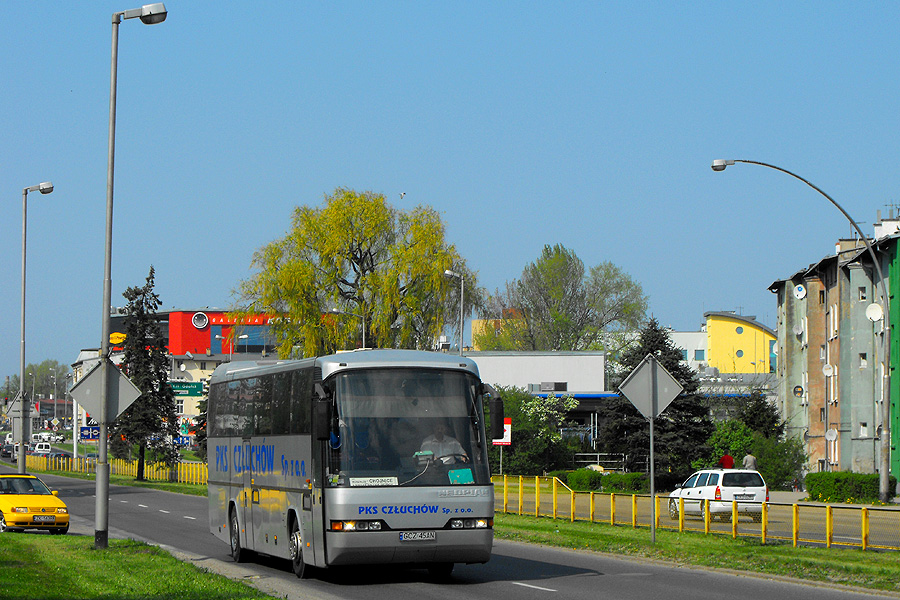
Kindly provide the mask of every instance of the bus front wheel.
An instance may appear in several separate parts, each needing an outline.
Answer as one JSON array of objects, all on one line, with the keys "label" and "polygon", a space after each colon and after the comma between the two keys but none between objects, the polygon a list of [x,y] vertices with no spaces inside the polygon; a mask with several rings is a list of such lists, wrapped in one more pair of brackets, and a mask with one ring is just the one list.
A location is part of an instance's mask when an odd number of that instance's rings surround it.
[{"label": "bus front wheel", "polygon": [[298,578],[304,579],[309,577],[311,568],[304,562],[302,554],[302,540],[297,520],[295,517],[292,521],[291,531],[289,544],[289,548],[292,566],[293,571]]},{"label": "bus front wheel", "polygon": [[232,508],[230,512],[229,526],[230,534],[230,544],[231,556],[235,562],[244,562],[246,555],[246,551],[242,548],[240,540],[240,531],[236,508]]}]

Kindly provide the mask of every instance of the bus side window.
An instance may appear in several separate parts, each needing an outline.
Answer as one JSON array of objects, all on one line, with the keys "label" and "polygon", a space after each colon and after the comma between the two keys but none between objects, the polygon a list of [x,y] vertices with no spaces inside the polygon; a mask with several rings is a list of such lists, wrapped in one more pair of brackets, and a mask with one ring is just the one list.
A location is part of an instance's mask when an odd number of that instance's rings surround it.
[{"label": "bus side window", "polygon": [[272,414],[272,388],[273,378],[268,377],[256,379],[257,384],[255,392],[254,413],[254,419],[255,425],[253,434],[257,435],[270,435],[273,433]]},{"label": "bus side window", "polygon": [[298,434],[307,434],[311,432],[311,418],[313,387],[313,368],[305,368],[293,372],[291,390],[291,433]]},{"label": "bus side window", "polygon": [[274,385],[272,395],[272,434],[287,434],[291,432],[291,423],[292,419],[291,410],[291,386],[290,373],[285,372],[274,375]]}]

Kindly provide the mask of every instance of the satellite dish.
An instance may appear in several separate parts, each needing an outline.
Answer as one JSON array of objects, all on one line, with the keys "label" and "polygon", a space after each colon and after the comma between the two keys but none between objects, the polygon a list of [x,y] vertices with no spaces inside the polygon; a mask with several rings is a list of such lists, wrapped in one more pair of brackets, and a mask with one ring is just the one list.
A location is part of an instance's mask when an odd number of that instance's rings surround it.
[{"label": "satellite dish", "polygon": [[828,429],[825,434],[825,439],[830,442],[832,442],[836,440],[838,436],[838,431],[832,428],[833,429]]},{"label": "satellite dish", "polygon": [[793,333],[798,336],[802,335],[803,331],[803,327],[802,324],[798,323],[793,326]]},{"label": "satellite dish", "polygon": [[197,329],[203,329],[207,327],[209,323],[209,318],[205,313],[201,312],[196,312],[192,317],[192,325]]},{"label": "satellite dish", "polygon": [[882,320],[884,315],[882,305],[875,303],[869,305],[866,309],[865,313],[867,318],[874,323]]},{"label": "satellite dish", "polygon": [[807,294],[806,287],[801,284],[797,284],[793,291],[794,296],[799,300],[805,298]]},{"label": "satellite dish", "polygon": [[804,442],[808,442],[810,437],[809,435],[809,431],[807,430],[805,430],[803,434],[803,436]]},{"label": "satellite dish", "polygon": [[834,372],[834,367],[830,364],[827,364],[823,365],[822,370],[823,374],[827,377],[832,376]]}]

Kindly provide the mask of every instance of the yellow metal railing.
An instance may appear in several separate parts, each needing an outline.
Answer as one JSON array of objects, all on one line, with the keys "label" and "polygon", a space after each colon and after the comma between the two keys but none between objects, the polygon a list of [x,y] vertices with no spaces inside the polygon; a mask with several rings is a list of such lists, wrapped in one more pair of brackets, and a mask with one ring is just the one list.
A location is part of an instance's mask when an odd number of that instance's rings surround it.
[{"label": "yellow metal railing", "polygon": [[[207,485],[207,464],[199,462],[181,462],[171,467],[161,463],[145,463],[144,474],[145,479],[152,481],[165,481],[201,485]],[[96,473],[96,458],[68,458],[56,457],[52,458],[38,455],[28,455],[26,459],[26,467],[32,471],[63,471],[83,473]],[[110,464],[110,474],[137,477],[138,462],[118,459],[111,459]]]},{"label": "yellow metal railing", "polygon": [[[670,517],[668,495],[631,494],[629,504],[617,502],[622,494],[595,492],[576,492],[554,477],[526,477],[506,475],[494,478],[496,494],[502,494],[502,513],[558,518],[567,513],[570,521],[607,522],[612,525],[630,525],[634,528],[650,526],[651,502],[655,504],[656,526],[681,532],[690,531],[739,537],[758,537],[763,545],[769,540],[790,541],[793,545],[808,544],[843,546],[900,550],[900,507],[878,507],[822,504],[816,503],[761,503],[760,512],[751,518],[738,512],[738,502],[731,502],[731,511],[712,515],[706,499],[699,520],[685,518],[683,499],[678,498],[672,512],[677,508],[677,516]],[[541,503],[542,493],[551,495],[550,511],[545,510]],[[731,523],[715,522],[715,516]]]}]

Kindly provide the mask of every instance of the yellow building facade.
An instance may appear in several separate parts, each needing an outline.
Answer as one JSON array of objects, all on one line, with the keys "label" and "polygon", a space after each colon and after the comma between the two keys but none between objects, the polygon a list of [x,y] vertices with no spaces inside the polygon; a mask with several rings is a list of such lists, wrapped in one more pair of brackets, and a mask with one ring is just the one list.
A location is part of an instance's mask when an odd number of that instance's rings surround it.
[{"label": "yellow building facade", "polygon": [[729,312],[709,312],[704,314],[707,334],[707,363],[709,367],[718,369],[720,373],[757,373],[762,374],[774,372],[777,359],[775,354],[776,336],[774,331],[750,317],[746,317]]}]

